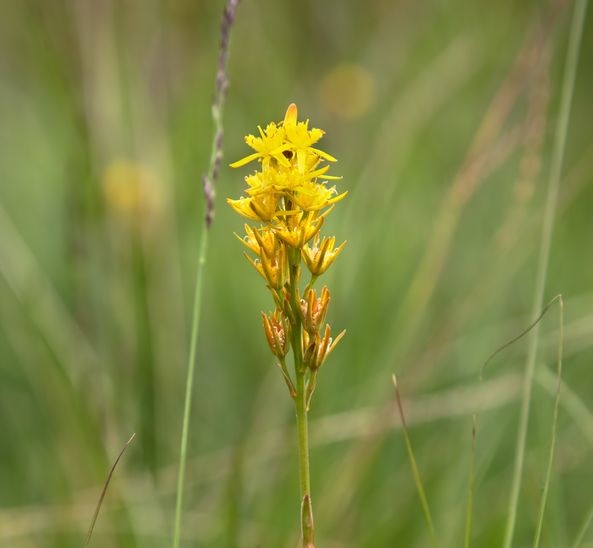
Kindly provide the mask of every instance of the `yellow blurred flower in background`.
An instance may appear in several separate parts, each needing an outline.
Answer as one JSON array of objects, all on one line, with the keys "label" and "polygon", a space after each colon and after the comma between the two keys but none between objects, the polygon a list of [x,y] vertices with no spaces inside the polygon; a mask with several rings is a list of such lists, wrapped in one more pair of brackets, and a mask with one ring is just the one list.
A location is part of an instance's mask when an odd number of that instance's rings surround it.
[{"label": "yellow blurred flower in background", "polygon": [[154,173],[145,166],[125,160],[118,160],[109,164],[104,171],[101,182],[105,202],[108,210],[120,220],[131,223],[137,227],[150,225],[159,217],[163,207],[163,198]]},{"label": "yellow blurred flower in background", "polygon": [[330,70],[322,80],[320,88],[320,97],[326,109],[337,117],[348,120],[358,118],[366,114],[373,105],[375,98],[375,80],[372,74],[361,64],[338,64]]}]

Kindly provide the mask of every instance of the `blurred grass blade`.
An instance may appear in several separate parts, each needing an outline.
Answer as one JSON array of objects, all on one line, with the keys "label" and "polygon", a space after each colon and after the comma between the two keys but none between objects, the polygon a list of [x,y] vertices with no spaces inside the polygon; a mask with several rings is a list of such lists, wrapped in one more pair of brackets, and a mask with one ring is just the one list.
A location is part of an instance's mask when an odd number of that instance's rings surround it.
[{"label": "blurred grass blade", "polygon": [[579,548],[581,545],[590,526],[593,521],[593,504],[589,511],[583,524],[580,529],[574,542],[571,548]]},{"label": "blurred grass blade", "polygon": [[[593,413],[589,409],[586,402],[577,394],[562,380],[562,397],[561,402],[562,406],[586,439],[590,447],[593,447]],[[541,368],[537,373],[537,379],[540,385],[553,397],[556,390],[556,376],[546,368]]]},{"label": "blurred grass blade", "polygon": [[412,446],[406,422],[397,381],[396,375],[392,373],[392,381],[394,386],[396,406],[400,418],[407,452],[410,463],[415,484],[421,503],[424,515],[430,534],[433,546],[438,547],[432,517],[430,509],[415,457]]},{"label": "blurred grass blade", "polygon": [[557,380],[553,413],[551,438],[548,461],[539,512],[539,515],[536,533],[533,544],[534,548],[538,548],[540,542],[547,499],[551,477],[555,453],[558,416],[561,390],[562,374],[563,343],[564,339],[564,308],[562,296],[558,296],[559,310],[559,319],[560,325],[557,364]]},{"label": "blurred grass blade", "polygon": [[557,300],[561,300],[561,296],[557,295],[548,303],[545,306],[534,321],[519,334],[498,348],[487,358],[482,366],[480,373],[480,379],[483,379],[484,372],[488,364],[499,354],[529,333],[534,327],[536,327],[543,318],[549,309]]},{"label": "blurred grass blade", "polygon": [[121,450],[110,470],[102,490],[86,536],[84,546],[88,546],[90,542],[95,525],[105,496],[114,472],[120,460],[128,447],[134,439],[137,434],[133,433]]},{"label": "blurred grass blade", "polygon": [[[560,107],[554,139],[542,230],[542,234],[533,297],[533,317],[536,317],[543,304],[550,250],[566,143],[581,40],[588,0],[575,0],[569,38],[569,46],[567,51],[561,90]],[[511,548],[517,515],[518,503],[524,464],[532,389],[535,367],[539,329],[537,323],[531,334],[526,363],[514,466],[503,547]]]},{"label": "blurred grass blade", "polygon": [[[496,356],[531,332],[537,326],[554,303],[558,300],[560,308],[560,339],[558,359],[558,368],[555,410],[553,425],[552,452],[555,445],[555,436],[557,413],[557,407],[559,403],[559,389],[561,381],[561,364],[563,336],[563,303],[561,295],[557,295],[546,304],[531,324],[510,340],[502,345],[492,352],[484,362],[480,370],[480,383],[484,382],[484,373],[487,366]],[[473,509],[473,500],[475,488],[475,450],[477,426],[479,417],[479,410],[473,417],[473,433],[470,475],[468,487],[468,499],[466,513],[466,522],[464,548],[468,548],[470,543],[471,529],[471,521]],[[545,492],[541,503],[545,506],[545,500],[547,497],[547,488],[543,487]],[[551,461],[547,464],[551,467]],[[546,478],[548,483],[550,478]]]},{"label": "blurred grass blade", "polygon": [[473,502],[475,486],[475,461],[476,445],[477,423],[477,417],[475,413],[472,418],[472,440],[470,458],[470,471],[469,475],[467,499],[466,514],[465,527],[464,548],[469,548],[470,545],[473,509]]}]

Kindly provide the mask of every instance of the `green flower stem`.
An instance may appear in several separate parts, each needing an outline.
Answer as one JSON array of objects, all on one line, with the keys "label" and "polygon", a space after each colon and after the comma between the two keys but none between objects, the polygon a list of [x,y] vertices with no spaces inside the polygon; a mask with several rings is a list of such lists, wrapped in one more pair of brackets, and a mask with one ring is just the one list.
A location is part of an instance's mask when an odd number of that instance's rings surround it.
[{"label": "green flower stem", "polygon": [[301,521],[303,548],[314,548],[314,532],[310,483],[309,457],[308,417],[305,390],[305,372],[297,374],[296,380],[297,388],[297,396],[295,402],[297,422],[299,453],[300,484],[301,496]]},{"label": "green flower stem", "polygon": [[302,324],[299,312],[298,286],[300,277],[300,250],[289,250],[290,282],[290,304],[294,318],[292,326],[292,343],[296,384],[296,393],[295,404],[298,438],[301,506],[301,518],[302,544],[303,548],[314,548],[314,528],[311,498],[310,479],[308,422],[306,384],[306,366],[303,359],[302,338]]},{"label": "green flower stem", "polygon": [[311,275],[311,278],[309,282],[305,288],[305,290],[303,294],[305,297],[306,299],[306,296],[309,290],[312,289],[312,288],[316,281],[318,277],[319,276],[313,275]]},{"label": "green flower stem", "polygon": [[282,374],[286,384],[289,391],[290,396],[294,399],[296,398],[297,392],[293,382],[291,378],[287,368],[285,358],[280,358],[278,364],[278,366]]}]

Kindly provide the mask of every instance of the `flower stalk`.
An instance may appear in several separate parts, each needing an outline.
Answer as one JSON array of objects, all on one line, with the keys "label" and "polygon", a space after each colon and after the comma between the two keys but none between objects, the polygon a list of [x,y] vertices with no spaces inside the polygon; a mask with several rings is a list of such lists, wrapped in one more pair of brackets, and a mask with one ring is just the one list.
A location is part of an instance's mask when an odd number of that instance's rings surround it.
[{"label": "flower stalk", "polygon": [[[259,137],[248,135],[244,140],[256,152],[230,165],[237,168],[256,160],[261,165],[259,170],[244,178],[247,184],[246,197],[226,200],[236,212],[248,219],[260,223],[256,228],[245,224],[245,237],[238,237],[247,249],[246,257],[263,279],[272,296],[275,308],[270,314],[262,313],[264,332],[271,352],[278,360],[278,365],[295,406],[298,437],[302,548],[314,548],[314,527],[309,458],[308,413],[321,366],[345,332],[332,339],[330,326],[325,321],[330,300],[329,290],[324,286],[318,294],[313,287],[317,279],[325,273],[343,249],[345,242],[335,248],[335,237],[320,237],[320,231],[326,217],[347,193],[338,194],[336,188],[327,183],[338,178],[327,174],[329,163],[336,159],[313,146],[324,134],[323,130],[308,127],[308,121],[298,122],[296,105],[291,103],[282,122],[268,124],[265,129],[258,127]],[[301,293],[301,274],[306,269],[310,275],[309,280]],[[285,359],[292,348],[293,375],[289,370]]]},{"label": "flower stalk", "polygon": [[[295,375],[296,379],[296,393],[294,397],[297,424],[298,440],[300,488],[301,502],[301,532],[304,547],[314,547],[314,527],[311,497],[309,455],[308,418],[308,410],[306,393],[307,389],[306,374],[306,367],[304,359],[302,346],[300,342],[302,337],[302,322],[299,314],[294,314],[293,339],[292,343]],[[300,305],[298,297],[298,286],[300,274],[300,255],[296,255],[290,265],[290,290],[292,311],[299,309]]]}]

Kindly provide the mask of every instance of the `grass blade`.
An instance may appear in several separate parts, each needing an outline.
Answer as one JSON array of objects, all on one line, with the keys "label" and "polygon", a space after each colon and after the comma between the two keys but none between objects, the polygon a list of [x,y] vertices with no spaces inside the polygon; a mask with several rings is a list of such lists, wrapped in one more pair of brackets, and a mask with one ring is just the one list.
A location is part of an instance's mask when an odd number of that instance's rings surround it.
[{"label": "grass blade", "polygon": [[[542,234],[533,300],[533,318],[537,317],[537,313],[542,307],[546,282],[548,264],[562,169],[576,73],[581,39],[587,5],[587,0],[576,0],[574,9],[562,86],[560,110],[555,133],[547,195],[542,230]],[[532,388],[535,366],[539,329],[537,323],[531,334],[526,364],[514,467],[503,548],[511,548],[514,534],[525,453]]]},{"label": "grass blade", "polygon": [[110,470],[102,490],[94,513],[85,539],[84,546],[88,546],[90,542],[95,525],[97,521],[100,510],[109,485],[114,472],[120,460],[128,447],[137,434],[133,433],[121,450]]},{"label": "grass blade", "polygon": [[393,373],[392,378],[395,391],[396,408],[400,417],[406,448],[412,471],[415,484],[422,507],[424,515],[430,534],[433,546],[438,547],[432,517],[430,509],[415,457],[408,430],[396,376]]},{"label": "grass blade", "polygon": [[[557,419],[557,408],[559,404],[559,395],[561,383],[562,350],[563,338],[563,303],[561,295],[557,295],[547,303],[539,313],[531,324],[524,329],[517,335],[493,351],[484,362],[480,369],[480,383],[484,383],[484,375],[486,367],[496,356],[531,332],[541,321],[553,304],[558,300],[560,309],[560,341],[558,353],[558,374],[557,376],[555,408],[553,424],[552,445],[551,452],[553,452],[555,446],[556,425]],[[468,499],[466,513],[466,522],[464,548],[468,548],[470,543],[471,529],[471,520],[473,509],[473,500],[475,488],[475,450],[477,426],[480,414],[480,410],[473,415],[473,439],[470,470],[470,475],[468,487]],[[547,497],[547,488],[545,485],[542,503],[545,507],[545,500]],[[550,460],[548,464],[551,473],[552,462]],[[546,484],[549,484],[550,477],[547,476]],[[549,456],[553,460],[553,453]],[[542,507],[539,511],[543,512]],[[540,518],[544,517],[540,514]]]},{"label": "grass blade", "polygon": [[572,545],[572,548],[579,548],[581,545],[587,532],[593,521],[593,505],[589,511],[583,524],[580,529],[574,542]]},{"label": "grass blade", "polygon": [[469,548],[470,546],[473,508],[473,502],[475,487],[475,460],[476,444],[477,422],[477,416],[474,414],[472,418],[472,441],[470,459],[470,472],[468,484],[467,502],[466,511],[465,529],[464,544],[464,548]]},{"label": "grass blade", "polygon": [[533,546],[538,548],[540,542],[545,510],[551,477],[555,453],[558,415],[560,399],[562,376],[562,367],[564,328],[564,321],[563,312],[564,308],[562,296],[559,296],[559,318],[560,326],[557,365],[557,381],[552,422],[552,428],[549,454],[542,496],[539,512],[539,516]]}]

